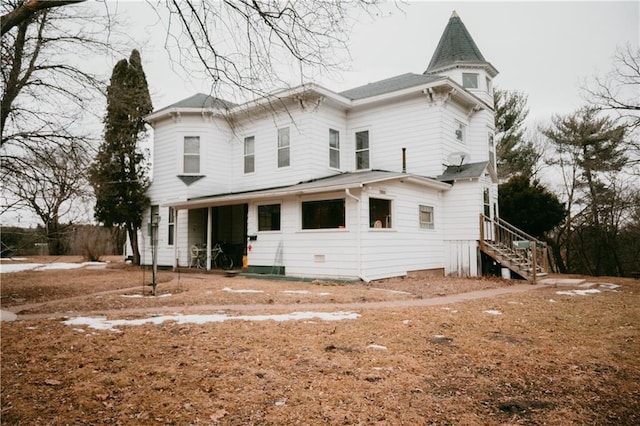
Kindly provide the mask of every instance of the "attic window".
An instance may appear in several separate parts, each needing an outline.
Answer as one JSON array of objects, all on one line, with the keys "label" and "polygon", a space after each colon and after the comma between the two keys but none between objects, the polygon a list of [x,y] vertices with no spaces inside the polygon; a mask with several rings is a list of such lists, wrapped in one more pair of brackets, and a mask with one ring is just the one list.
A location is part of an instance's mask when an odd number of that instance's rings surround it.
[{"label": "attic window", "polygon": [[478,76],[480,76],[476,73],[463,73],[462,75],[463,87],[469,89],[477,89],[478,87]]}]

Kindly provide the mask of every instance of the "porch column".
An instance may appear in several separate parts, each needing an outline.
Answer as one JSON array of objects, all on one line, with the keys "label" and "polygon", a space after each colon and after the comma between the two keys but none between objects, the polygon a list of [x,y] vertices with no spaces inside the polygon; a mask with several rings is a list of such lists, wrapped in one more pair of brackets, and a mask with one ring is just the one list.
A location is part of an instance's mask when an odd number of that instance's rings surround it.
[{"label": "porch column", "polygon": [[212,238],[212,232],[213,216],[212,207],[208,207],[207,226],[207,240],[206,245],[207,243],[206,254],[206,270],[211,270],[211,260]]},{"label": "porch column", "polygon": [[178,266],[179,261],[178,260],[178,244],[177,235],[179,210],[178,209],[174,209],[174,216],[173,221],[174,219],[173,236],[173,271],[176,271]]}]

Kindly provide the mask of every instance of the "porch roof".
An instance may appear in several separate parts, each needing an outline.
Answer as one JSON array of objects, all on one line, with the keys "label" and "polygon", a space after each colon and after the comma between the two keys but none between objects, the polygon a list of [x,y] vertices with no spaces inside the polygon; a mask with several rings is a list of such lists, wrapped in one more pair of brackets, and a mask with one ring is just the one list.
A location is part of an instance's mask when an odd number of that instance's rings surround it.
[{"label": "porch roof", "polygon": [[460,180],[476,179],[482,176],[482,175],[489,166],[489,161],[482,161],[484,162],[471,163],[459,165],[451,165],[447,167],[443,174],[437,177],[436,179],[443,182],[453,182]]},{"label": "porch roof", "polygon": [[271,198],[292,195],[301,195],[327,192],[357,188],[376,183],[395,180],[410,182],[437,190],[448,190],[452,185],[430,178],[411,174],[378,170],[361,172],[344,173],[302,182],[293,185],[241,192],[217,194],[180,201],[170,202],[163,205],[180,209],[190,209],[256,200],[264,198]]}]

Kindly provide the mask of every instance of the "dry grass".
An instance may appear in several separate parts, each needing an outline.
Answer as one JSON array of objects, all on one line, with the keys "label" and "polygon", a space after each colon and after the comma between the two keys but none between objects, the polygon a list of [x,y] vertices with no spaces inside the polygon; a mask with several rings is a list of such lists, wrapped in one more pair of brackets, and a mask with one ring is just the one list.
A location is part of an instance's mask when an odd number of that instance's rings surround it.
[{"label": "dry grass", "polygon": [[[34,320],[2,323],[2,424],[23,425],[94,424],[219,424],[223,425],[426,424],[561,424],[640,424],[640,285],[637,281],[606,279],[623,285],[620,289],[587,296],[559,296],[554,288],[538,288],[528,292],[437,307],[393,308],[393,299],[427,297],[433,291],[442,292],[465,289],[496,285],[489,280],[452,280],[431,278],[423,280],[392,280],[367,286],[311,284],[184,275],[181,293],[160,300],[173,305],[179,296],[184,303],[197,303],[186,294],[209,295],[218,302],[269,304],[268,297],[279,303],[311,300],[324,310],[319,292],[330,292],[335,301],[389,300],[391,307],[384,309],[359,309],[360,318],[335,322],[321,321],[233,321],[196,325],[171,322],[121,328],[121,333],[68,326],[57,320]],[[75,282],[70,271],[61,275],[49,272],[2,275],[2,299],[5,306],[5,275],[12,275],[11,291],[45,285],[50,294],[79,293],[68,290],[57,292],[57,286],[90,285],[90,274]],[[101,274],[131,274],[132,281],[138,281],[137,271],[91,271],[104,283],[91,288],[100,291],[127,287],[109,287]],[[99,309],[93,296],[65,301],[76,311]],[[429,287],[436,289],[410,295],[371,290],[372,286],[412,292]],[[260,289],[266,293],[244,294],[221,291],[222,287]],[[144,307],[150,299],[129,299],[110,295]],[[164,291],[177,284],[173,276],[159,287]],[[282,293],[282,290],[308,289],[309,295]],[[43,300],[43,296],[22,292],[28,300]],[[489,315],[485,310],[499,310],[502,315]],[[282,312],[295,312],[295,306]]]}]

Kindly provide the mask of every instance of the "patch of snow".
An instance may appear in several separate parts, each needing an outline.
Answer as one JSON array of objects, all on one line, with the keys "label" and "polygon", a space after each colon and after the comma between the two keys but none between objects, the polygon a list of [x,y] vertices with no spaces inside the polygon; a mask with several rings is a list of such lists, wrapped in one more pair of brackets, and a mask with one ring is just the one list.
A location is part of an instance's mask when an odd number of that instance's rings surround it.
[{"label": "patch of snow", "polygon": [[4,310],[0,310],[0,321],[14,321],[17,319],[17,315],[15,313],[8,311]]},{"label": "patch of snow", "polygon": [[0,260],[7,261],[23,261],[27,260],[27,258],[17,257],[11,257],[7,258],[0,258]]},{"label": "patch of snow", "polygon": [[410,320],[403,320],[402,323],[406,325],[410,324]]},{"label": "patch of snow", "polygon": [[287,294],[309,294],[309,291],[305,290],[283,290],[282,293]]},{"label": "patch of snow", "polygon": [[502,315],[502,312],[501,312],[497,310],[486,310],[482,312],[492,315]]},{"label": "patch of snow", "polygon": [[106,263],[102,262],[94,262],[72,263],[53,262],[48,264],[34,263],[27,263],[10,265],[0,264],[0,273],[19,272],[29,270],[43,271],[52,270],[65,270],[76,269],[84,267],[89,267],[93,268],[106,266]]},{"label": "patch of snow", "polygon": [[549,299],[549,302],[551,303],[555,303],[557,302],[553,299]]},{"label": "patch of snow", "polygon": [[613,290],[618,288],[621,286],[616,284],[610,283],[599,283],[599,287],[605,289],[609,290]]},{"label": "patch of snow", "polygon": [[581,296],[585,296],[590,294],[594,294],[601,293],[601,290],[595,289],[585,289],[583,290],[574,290],[560,291],[556,291],[556,294],[563,295],[574,296],[578,295]]},{"label": "patch of snow", "polygon": [[230,320],[259,321],[273,320],[279,322],[295,320],[305,320],[314,318],[326,321],[336,321],[350,319],[356,319],[361,315],[351,312],[296,312],[289,314],[255,315],[250,315],[230,316],[226,314],[190,315],[165,315],[133,320],[107,320],[106,317],[78,317],[69,319],[63,322],[64,324],[77,326],[84,325],[94,329],[121,332],[114,327],[133,326],[147,324],[152,324],[157,325],[167,321],[174,321],[179,324],[203,324],[213,322],[222,322]]},{"label": "patch of snow", "polygon": [[255,293],[263,293],[265,292],[261,290],[243,289],[239,289],[237,290],[226,287],[221,290],[223,291],[233,293],[250,293],[248,294]]},{"label": "patch of snow", "polygon": [[367,346],[367,348],[379,350],[385,350],[389,349],[385,346],[375,344],[371,344]]},{"label": "patch of snow", "polygon": [[125,295],[121,295],[121,297],[130,298],[142,298],[145,296],[138,294],[123,294]]},{"label": "patch of snow", "polygon": [[322,292],[317,295],[322,296],[327,296],[332,294],[333,293],[326,292]]},{"label": "patch of snow", "polygon": [[382,288],[370,288],[370,290],[386,292],[393,294],[401,294],[410,295],[413,294],[405,291],[395,290],[394,290]]}]

